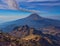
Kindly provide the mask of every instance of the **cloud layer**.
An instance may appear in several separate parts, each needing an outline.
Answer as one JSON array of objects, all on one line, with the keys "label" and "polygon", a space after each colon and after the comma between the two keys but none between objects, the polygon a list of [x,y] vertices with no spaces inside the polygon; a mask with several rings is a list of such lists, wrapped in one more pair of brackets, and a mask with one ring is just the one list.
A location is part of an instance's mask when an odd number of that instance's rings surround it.
[{"label": "cloud layer", "polygon": [[7,21],[12,21],[22,18],[27,17],[25,16],[0,16],[0,23],[9,22]]},{"label": "cloud layer", "polygon": [[28,0],[28,2],[34,2],[38,1],[42,2],[47,1],[59,1],[57,0]]},{"label": "cloud layer", "polygon": [[[17,10],[21,9],[20,10],[24,8],[19,7],[20,3],[19,5],[19,2],[27,2],[25,3],[30,2],[36,2],[37,1],[41,3],[35,3],[37,4],[33,3],[30,5],[29,3],[27,4],[21,3],[25,5],[29,5],[29,7],[33,7],[31,6],[36,7],[36,5],[49,6],[53,6],[60,5],[60,1],[58,0],[1,0],[0,3],[0,9],[8,9]],[[45,2],[48,1],[50,2]],[[57,2],[56,3],[56,1],[57,1]],[[24,9],[24,10],[25,10],[26,9]]]},{"label": "cloud layer", "polygon": [[1,0],[0,5],[0,9],[7,9],[18,10],[18,8],[19,10],[18,5],[15,0]]},{"label": "cloud layer", "polygon": [[58,0],[15,0],[18,2],[35,2],[40,1],[38,2],[50,1],[60,1]]}]

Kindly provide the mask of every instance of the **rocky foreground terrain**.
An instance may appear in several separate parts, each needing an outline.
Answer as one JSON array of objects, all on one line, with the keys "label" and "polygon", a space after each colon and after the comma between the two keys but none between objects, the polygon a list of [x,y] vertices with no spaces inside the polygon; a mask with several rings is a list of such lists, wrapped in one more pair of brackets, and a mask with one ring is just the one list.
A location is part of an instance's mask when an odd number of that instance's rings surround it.
[{"label": "rocky foreground terrain", "polygon": [[46,34],[43,33],[39,30],[34,29],[36,28],[32,28],[26,25],[22,26],[20,26],[14,27],[13,31],[9,32],[10,33],[5,33],[1,31],[0,32],[0,46],[60,46],[60,44],[59,37],[55,36],[56,35]]}]

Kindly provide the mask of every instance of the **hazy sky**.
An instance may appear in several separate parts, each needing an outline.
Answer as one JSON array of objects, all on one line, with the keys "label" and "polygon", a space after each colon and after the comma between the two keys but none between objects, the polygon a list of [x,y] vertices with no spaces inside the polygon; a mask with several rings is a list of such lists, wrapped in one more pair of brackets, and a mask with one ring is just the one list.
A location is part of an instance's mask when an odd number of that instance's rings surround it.
[{"label": "hazy sky", "polygon": [[24,18],[30,15],[31,13],[30,12],[26,12],[13,10],[0,10],[0,23],[11,21],[19,19]]},{"label": "hazy sky", "polygon": [[[25,9],[32,11],[32,10],[39,11],[40,11],[40,14],[38,15],[45,17],[53,19],[57,19],[60,20],[60,0],[0,0],[0,23],[8,21],[10,21],[23,18],[28,16],[32,13],[26,12],[24,12],[19,10],[20,8]],[[1,9],[5,9],[6,10],[1,10]],[[13,4],[13,5],[12,6],[12,4]],[[11,10],[8,10],[9,9]]]}]

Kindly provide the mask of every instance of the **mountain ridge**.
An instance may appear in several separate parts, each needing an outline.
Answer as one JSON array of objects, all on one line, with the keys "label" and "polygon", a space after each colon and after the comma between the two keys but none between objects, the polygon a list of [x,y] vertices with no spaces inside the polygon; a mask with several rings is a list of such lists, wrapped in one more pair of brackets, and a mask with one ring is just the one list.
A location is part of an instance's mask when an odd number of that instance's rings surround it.
[{"label": "mountain ridge", "polygon": [[[32,14],[29,16],[25,18],[16,20],[15,21],[7,22],[1,25],[0,27],[2,27],[2,29],[8,29],[6,28],[10,29],[14,27],[14,26],[18,26],[21,25],[19,26],[28,25],[29,27],[33,27],[37,29],[44,28],[42,27],[54,26],[60,27],[60,21],[59,20],[55,20],[44,18],[39,16],[39,15],[35,13],[33,14]],[[35,19],[35,17],[36,17],[36,18]]]}]

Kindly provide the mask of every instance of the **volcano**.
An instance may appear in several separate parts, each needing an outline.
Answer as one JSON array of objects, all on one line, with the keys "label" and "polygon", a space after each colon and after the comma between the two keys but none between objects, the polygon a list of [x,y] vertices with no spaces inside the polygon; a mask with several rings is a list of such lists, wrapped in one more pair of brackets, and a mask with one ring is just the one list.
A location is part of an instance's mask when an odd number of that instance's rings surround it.
[{"label": "volcano", "polygon": [[42,17],[35,13],[33,14],[32,14],[29,16],[25,18],[16,20],[14,21],[7,22],[0,25],[0,27],[3,31],[7,32],[12,31],[15,26],[19,26],[28,25],[30,27],[32,27],[38,29],[47,27],[52,26],[56,27],[60,27],[60,20],[55,20]]},{"label": "volcano", "polygon": [[42,19],[42,17],[35,13],[36,14],[31,14],[30,16],[26,17],[31,20],[38,20]]}]

